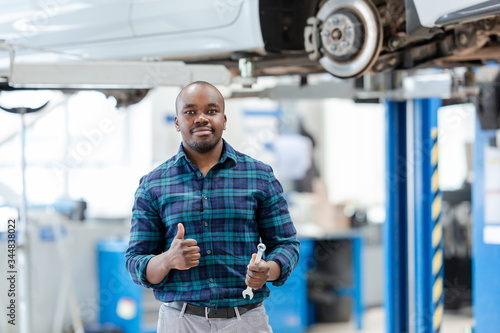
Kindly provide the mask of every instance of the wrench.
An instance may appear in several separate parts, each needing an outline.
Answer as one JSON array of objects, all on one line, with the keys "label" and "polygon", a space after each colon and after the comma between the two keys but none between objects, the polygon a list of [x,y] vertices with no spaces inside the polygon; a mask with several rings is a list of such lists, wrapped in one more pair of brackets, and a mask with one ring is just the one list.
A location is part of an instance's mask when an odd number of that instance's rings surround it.
[{"label": "wrench", "polygon": [[[266,246],[262,243],[261,243],[257,246],[258,252],[256,258],[254,262],[257,264],[260,262],[262,255],[266,249]],[[254,298],[253,297],[254,295],[251,287],[247,286],[247,287],[242,293],[243,298],[246,298],[247,294],[249,296],[250,300]]]}]

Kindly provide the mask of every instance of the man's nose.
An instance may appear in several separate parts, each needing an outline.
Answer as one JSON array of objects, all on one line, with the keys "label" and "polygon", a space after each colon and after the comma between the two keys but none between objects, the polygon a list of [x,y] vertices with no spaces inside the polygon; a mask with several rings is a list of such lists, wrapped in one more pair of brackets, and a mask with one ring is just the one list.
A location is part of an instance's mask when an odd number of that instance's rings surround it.
[{"label": "man's nose", "polygon": [[203,114],[199,114],[195,119],[195,123],[206,123],[208,122],[208,118]]}]

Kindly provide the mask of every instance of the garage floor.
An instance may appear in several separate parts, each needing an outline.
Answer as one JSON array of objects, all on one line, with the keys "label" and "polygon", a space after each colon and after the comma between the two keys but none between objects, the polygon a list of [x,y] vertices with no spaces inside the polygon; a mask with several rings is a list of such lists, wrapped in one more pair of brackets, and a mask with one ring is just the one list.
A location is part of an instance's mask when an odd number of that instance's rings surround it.
[{"label": "garage floor", "polygon": [[[307,333],[385,333],[384,324],[384,313],[382,308],[372,308],[366,310],[364,318],[364,329],[360,331],[355,330],[353,322],[345,323],[341,323],[315,324]],[[457,312],[446,312],[444,316],[442,329],[441,332],[446,333],[471,333],[470,327],[473,325],[472,312],[470,308],[464,308]]]}]

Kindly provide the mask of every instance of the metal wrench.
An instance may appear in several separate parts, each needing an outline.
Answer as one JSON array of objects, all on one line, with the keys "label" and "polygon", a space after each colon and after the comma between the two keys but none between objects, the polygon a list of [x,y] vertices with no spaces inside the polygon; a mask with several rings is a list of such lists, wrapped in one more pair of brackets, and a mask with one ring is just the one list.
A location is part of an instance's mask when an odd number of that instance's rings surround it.
[{"label": "metal wrench", "polygon": [[[262,243],[261,243],[257,246],[258,252],[256,258],[254,262],[257,264],[260,262],[262,255],[266,249],[266,246]],[[243,298],[246,298],[247,294],[250,298],[250,300],[254,298],[253,297],[254,295],[251,287],[247,286],[247,287],[242,293]]]}]

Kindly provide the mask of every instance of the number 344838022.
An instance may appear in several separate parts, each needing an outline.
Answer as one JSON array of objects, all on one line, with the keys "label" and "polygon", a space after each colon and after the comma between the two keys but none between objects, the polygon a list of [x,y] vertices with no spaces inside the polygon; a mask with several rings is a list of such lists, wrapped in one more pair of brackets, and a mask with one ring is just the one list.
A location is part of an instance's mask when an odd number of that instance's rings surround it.
[{"label": "number 344838022", "polygon": [[7,249],[8,265],[10,269],[14,269],[15,265],[16,251],[16,224],[14,219],[9,219],[8,222],[8,234]]}]

